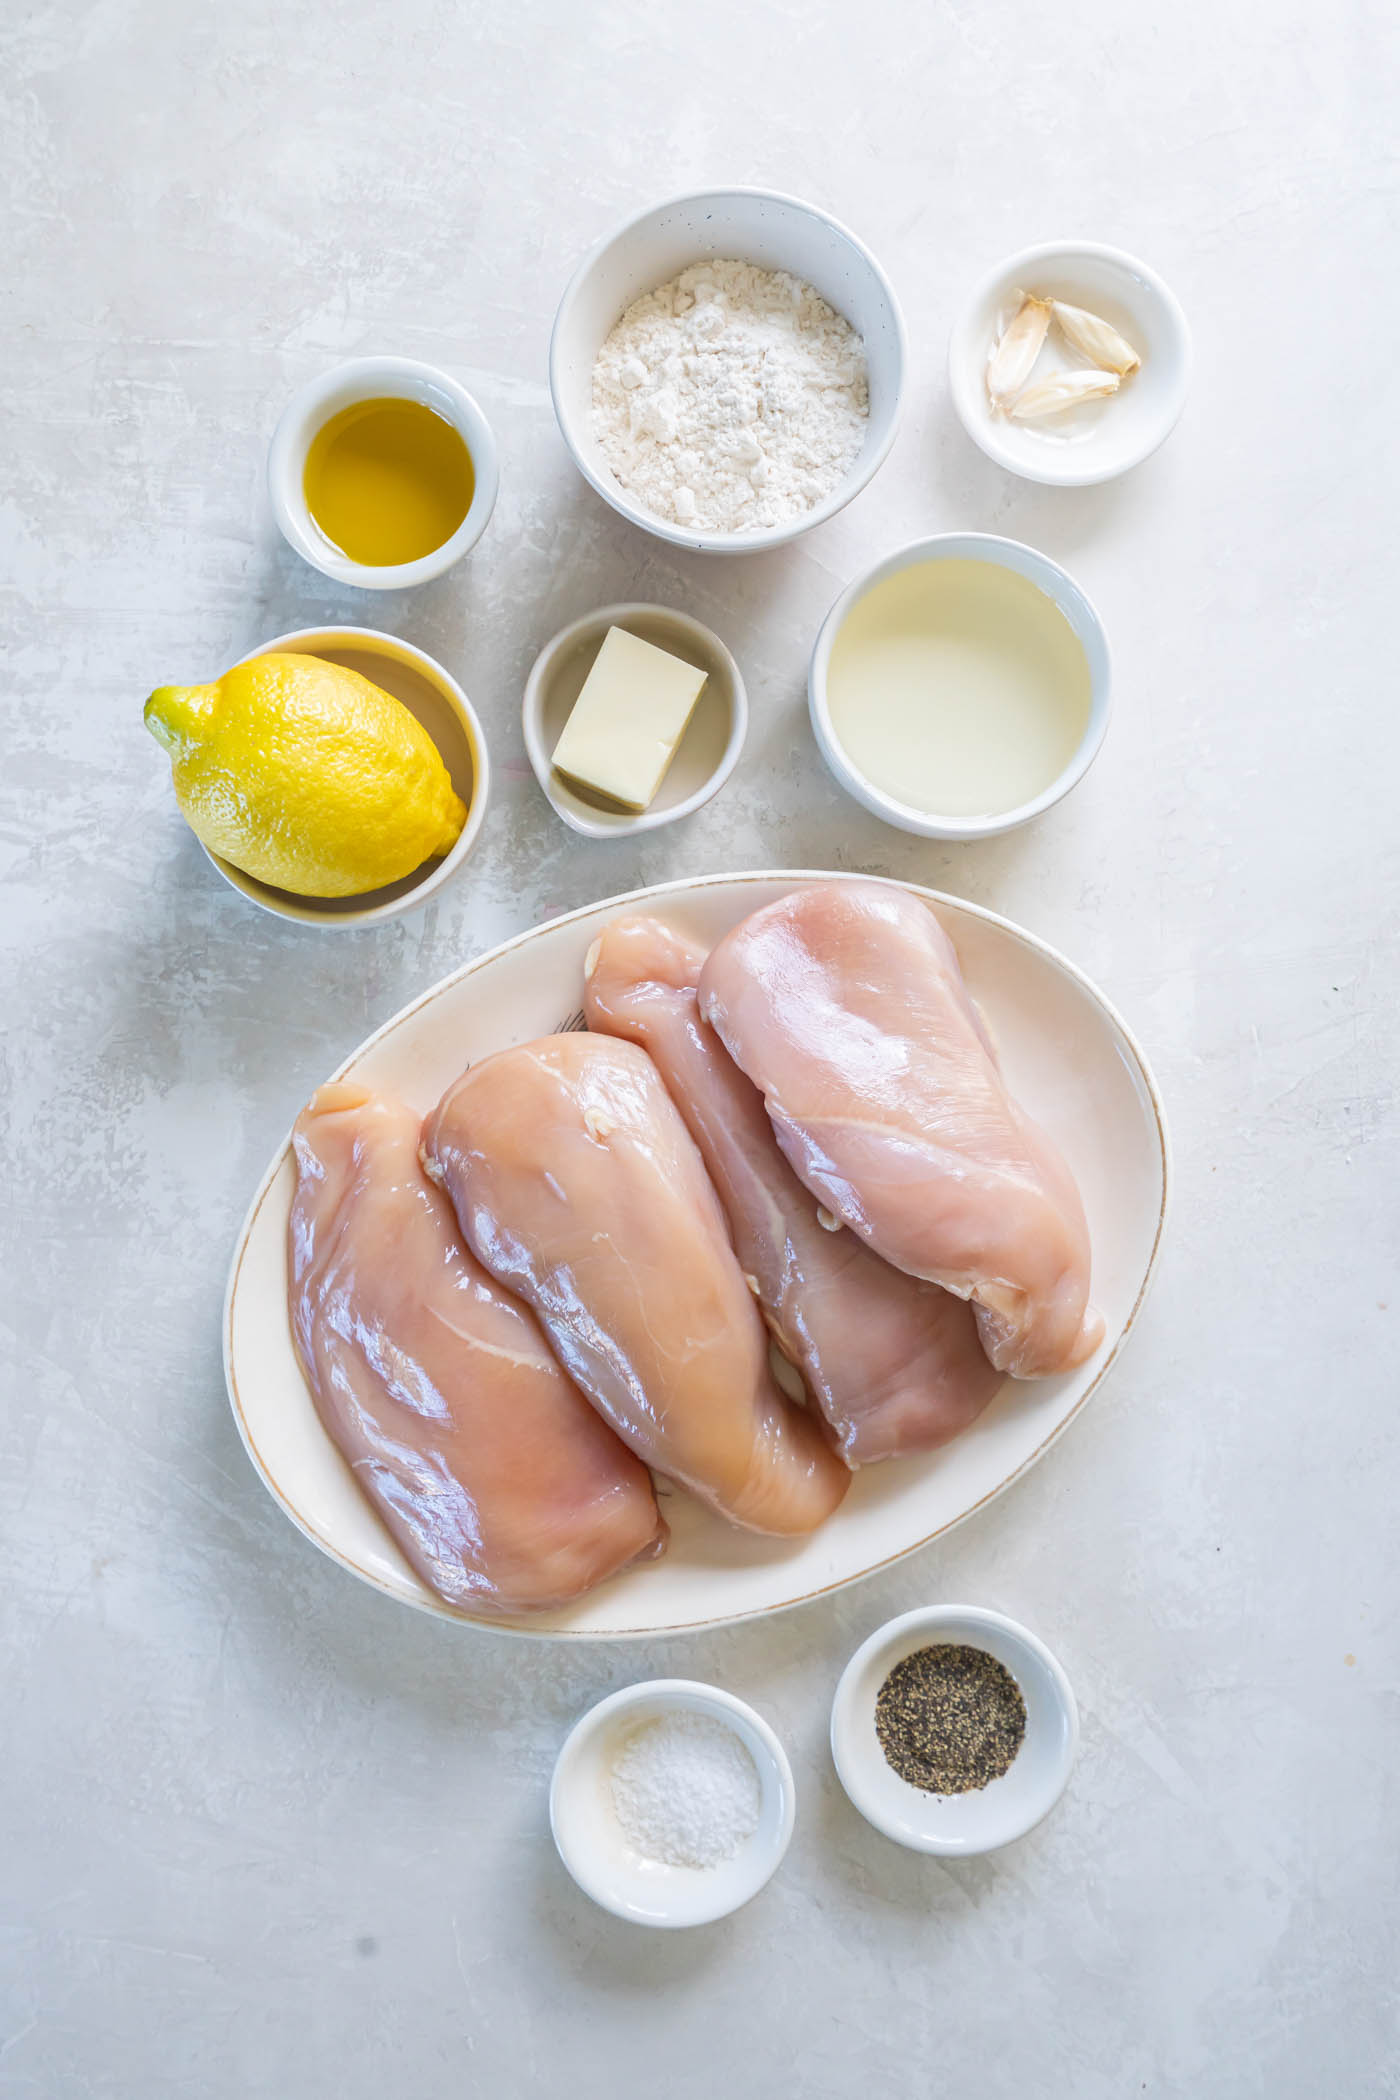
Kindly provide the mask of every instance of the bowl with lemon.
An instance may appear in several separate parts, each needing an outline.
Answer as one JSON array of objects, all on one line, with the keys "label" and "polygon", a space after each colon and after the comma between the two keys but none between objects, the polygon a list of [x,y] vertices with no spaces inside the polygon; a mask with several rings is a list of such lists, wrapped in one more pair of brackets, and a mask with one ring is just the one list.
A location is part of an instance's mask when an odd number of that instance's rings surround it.
[{"label": "bowl with lemon", "polygon": [[320,628],[278,636],[209,685],[159,687],[146,702],[144,724],[170,757],[176,801],[215,869],[254,903],[285,918],[342,929],[377,923],[418,907],[450,881],[474,846],[486,809],[490,767],[480,723],[460,685],[426,653],[393,636],[361,628]]}]

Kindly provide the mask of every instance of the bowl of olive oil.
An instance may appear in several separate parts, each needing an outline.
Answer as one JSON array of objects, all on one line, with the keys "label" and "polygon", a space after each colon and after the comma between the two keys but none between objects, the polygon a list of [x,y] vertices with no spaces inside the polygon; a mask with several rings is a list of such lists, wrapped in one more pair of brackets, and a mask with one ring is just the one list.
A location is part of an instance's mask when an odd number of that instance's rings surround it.
[{"label": "bowl of olive oil", "polygon": [[440,575],[478,542],[489,520],[499,484],[496,447],[488,422],[472,396],[452,376],[416,360],[377,357],[352,360],[306,384],[290,400],[276,429],[269,456],[269,492],[279,527],[293,549],[324,574],[340,582],[376,590],[408,588]]}]

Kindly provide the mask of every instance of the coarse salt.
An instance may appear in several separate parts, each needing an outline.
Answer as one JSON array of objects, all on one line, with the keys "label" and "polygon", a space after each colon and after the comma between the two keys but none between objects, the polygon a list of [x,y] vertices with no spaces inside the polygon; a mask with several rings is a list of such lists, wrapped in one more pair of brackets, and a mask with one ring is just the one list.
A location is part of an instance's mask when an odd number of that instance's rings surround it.
[{"label": "coarse salt", "polygon": [[734,1729],[708,1714],[680,1710],[647,1723],[628,1736],[611,1767],[613,1807],[626,1838],[644,1858],[675,1866],[699,1869],[716,1866],[733,1856],[757,1828],[761,1803],[760,1777],[749,1750]]}]

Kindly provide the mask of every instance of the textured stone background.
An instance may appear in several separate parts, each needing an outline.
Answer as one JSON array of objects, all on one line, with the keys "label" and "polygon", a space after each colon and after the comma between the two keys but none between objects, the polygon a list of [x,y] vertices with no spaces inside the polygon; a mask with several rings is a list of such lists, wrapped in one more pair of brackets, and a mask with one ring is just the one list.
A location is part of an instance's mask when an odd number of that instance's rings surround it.
[{"label": "textured stone background", "polygon": [[[5,603],[3,1299],[0,2088],[18,2100],[407,2094],[842,2100],[849,2096],[1383,2095],[1400,2079],[1394,1992],[1397,1024],[1394,647],[1378,608],[1394,590],[1395,16],[1372,5],[870,0],[844,11],[745,0],[271,5],[15,1],[0,21],[6,284],[0,376]],[[773,1623],[645,1649],[527,1649],[398,1610],[315,1554],[257,1485],[224,1404],[217,1319],[231,1241],[260,1168],[308,1091],[368,1029],[471,952],[564,907],[677,873],[807,863],[913,875],[1019,917],[1094,974],[1149,1045],[1174,1118],[1179,1196],[1157,1294],[1110,1388],[1028,1481],[954,1537],[875,1583]],[[548,323],[577,254],[622,215],[665,192],[717,180],[762,181],[823,202],[873,243],[903,297],[914,349],[908,420],[888,467],[843,517],[795,547],[734,563],[680,557],[622,525],[573,474],[544,388]],[[442,902],[389,929],[331,940],[262,917],[216,880],[181,824],[139,705],[153,683],[208,677],[265,637],[323,617],[394,626],[458,672],[486,719],[500,783],[478,857]],[[804,721],[804,659],[822,613],[854,568],[913,534],[962,525],[1020,535],[1067,563],[1100,603],[1117,652],[1117,713],[1103,758],[1067,806],[1007,841],[942,851],[884,829],[836,792]],[[851,1646],[892,1610],[954,1595],[1022,1614],[1060,1650],[1084,1704],[1083,1762],[1056,1817],[1000,1858],[939,1866],[888,1846],[846,1806],[824,1748],[829,1691]],[[801,1789],[798,1833],[781,1878],[736,1920],[677,1938],[636,1934],[589,1906],[556,1865],[545,1823],[546,1776],[565,1726],[604,1689],[672,1668],[719,1679],[757,1702],[790,1741]],[[1118,240],[1161,268],[1194,319],[1200,364],[1187,420],[1162,454],[1117,486],[1060,493],[1003,477],[955,425],[942,375],[947,326],[972,279],[1014,246],[1067,234]],[[467,565],[417,595],[371,599],[326,584],[275,538],[262,491],[265,442],[294,383],[357,350],[403,351],[448,365],[477,393],[500,435],[504,491],[488,537]],[[756,721],[741,773],[701,817],[638,847],[583,844],[556,824],[524,764],[517,701],[533,651],[567,617],[631,595],[685,604],[724,633],[749,676]]]}]

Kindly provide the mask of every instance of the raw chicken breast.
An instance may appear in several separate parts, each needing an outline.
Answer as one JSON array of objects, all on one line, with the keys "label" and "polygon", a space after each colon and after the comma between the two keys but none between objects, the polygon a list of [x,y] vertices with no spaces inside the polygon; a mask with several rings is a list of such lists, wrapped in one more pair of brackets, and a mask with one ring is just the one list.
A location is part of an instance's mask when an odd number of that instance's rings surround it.
[{"label": "raw chicken breast", "polygon": [[813,1420],[783,1398],[768,1369],[766,1332],[734,1257],[719,1205],[700,1158],[649,1057],[632,1044],[578,1032],[498,1053],[466,1073],[424,1126],[424,1162],[447,1188],[470,1246],[497,1278],[533,1305],[562,1363],[611,1425],[648,1464],[688,1487],[736,1524],[765,1533],[798,1534],[813,1530],[840,1501],[850,1478]]},{"label": "raw chicken breast", "polygon": [[604,1424],[556,1363],[533,1315],[498,1287],[462,1244],[449,1203],[424,1177],[418,1159],[419,1119],[410,1109],[348,1082],[323,1086],[297,1121],[292,1138],[298,1179],[289,1228],[289,1299],[293,1341],[319,1416],[363,1491],[419,1575],[447,1605],[472,1612],[519,1613],[564,1604],[635,1560],[661,1552],[667,1535],[646,1470]]},{"label": "raw chicken breast", "polygon": [[798,1368],[851,1466],[934,1448],[966,1428],[998,1389],[1002,1379],[982,1351],[971,1307],[936,1286],[893,1269],[847,1228],[822,1226],[818,1206],[782,1156],[758,1090],[738,1069],[698,1011],[697,988],[705,952],[654,918],[615,919],[604,931],[587,960],[586,1010],[590,1028],[638,1042],[650,1053],[701,1154],[728,1220],[738,1261],[781,1350]]},{"label": "raw chicken breast", "polygon": [[1069,1169],[1050,1141],[1010,1098],[962,979],[954,946],[929,908],[895,887],[844,881],[801,888],[750,916],[720,941],[701,974],[700,1006],[736,1060],[762,1091],[781,1146],[806,1187],[893,1265],[973,1301],[984,1349],[996,1367],[1021,1378],[1045,1375],[1080,1363],[1101,1341],[1104,1322],[1088,1305],[1090,1246],[1082,1203]]}]

